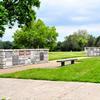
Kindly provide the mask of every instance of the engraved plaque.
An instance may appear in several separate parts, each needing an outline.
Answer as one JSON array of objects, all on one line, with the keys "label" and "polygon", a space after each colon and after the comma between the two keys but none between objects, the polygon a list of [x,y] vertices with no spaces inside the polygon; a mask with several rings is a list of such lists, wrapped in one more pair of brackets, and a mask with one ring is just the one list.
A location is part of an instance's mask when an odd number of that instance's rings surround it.
[{"label": "engraved plaque", "polygon": [[40,61],[43,61],[44,59],[44,53],[42,51],[40,54]]},{"label": "engraved plaque", "polygon": [[19,57],[14,55],[12,58],[12,61],[13,65],[18,65],[19,63]]},{"label": "engraved plaque", "polygon": [[23,51],[19,51],[19,56],[24,56],[25,54],[25,52]]},{"label": "engraved plaque", "polygon": [[31,55],[31,53],[28,49],[28,51],[26,51],[26,55]]}]

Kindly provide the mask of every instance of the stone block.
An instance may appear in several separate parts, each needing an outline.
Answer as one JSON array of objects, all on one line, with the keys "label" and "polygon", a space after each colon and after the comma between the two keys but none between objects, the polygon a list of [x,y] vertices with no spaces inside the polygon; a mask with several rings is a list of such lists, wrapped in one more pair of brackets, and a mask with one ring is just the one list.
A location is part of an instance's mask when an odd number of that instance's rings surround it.
[{"label": "stone block", "polygon": [[11,50],[13,49],[10,49],[6,50],[0,50],[0,68],[9,68],[13,66],[13,67],[17,65],[26,65],[38,63],[48,62],[48,49],[17,49]]}]

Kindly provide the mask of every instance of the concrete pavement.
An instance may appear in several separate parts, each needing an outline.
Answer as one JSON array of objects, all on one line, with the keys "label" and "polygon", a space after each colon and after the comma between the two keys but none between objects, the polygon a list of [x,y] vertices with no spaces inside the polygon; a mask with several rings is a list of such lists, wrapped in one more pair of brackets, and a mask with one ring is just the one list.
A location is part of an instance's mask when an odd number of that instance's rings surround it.
[{"label": "concrete pavement", "polygon": [[5,97],[10,98],[10,100],[100,100],[100,84],[90,83],[86,83],[70,82],[63,82],[47,81],[30,80],[14,79],[4,79],[0,78],[0,98]]}]

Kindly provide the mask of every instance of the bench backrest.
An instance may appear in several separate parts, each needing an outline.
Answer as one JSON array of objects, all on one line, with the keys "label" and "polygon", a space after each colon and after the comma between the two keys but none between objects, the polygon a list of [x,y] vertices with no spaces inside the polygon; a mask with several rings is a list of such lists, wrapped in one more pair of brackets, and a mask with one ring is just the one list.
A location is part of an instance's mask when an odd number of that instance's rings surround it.
[{"label": "bench backrest", "polygon": [[71,58],[69,59],[58,60],[57,62],[69,61],[73,61],[74,59],[74,61],[79,59],[75,58]]}]

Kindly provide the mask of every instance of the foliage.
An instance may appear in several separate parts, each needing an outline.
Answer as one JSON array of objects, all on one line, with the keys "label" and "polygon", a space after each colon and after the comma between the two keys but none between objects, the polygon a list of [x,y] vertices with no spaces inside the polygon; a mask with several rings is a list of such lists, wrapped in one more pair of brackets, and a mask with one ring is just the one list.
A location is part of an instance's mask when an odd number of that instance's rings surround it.
[{"label": "foliage", "polygon": [[95,45],[98,47],[100,47],[100,36],[98,36],[96,40]]},{"label": "foliage", "polygon": [[95,44],[96,38],[91,35],[90,35],[88,40],[87,47],[91,47],[96,46]]},{"label": "foliage", "polygon": [[54,47],[54,51],[61,51],[62,49],[62,42],[58,41],[55,48]]},{"label": "foliage", "polygon": [[88,42],[89,35],[88,34],[86,30],[80,30],[76,32],[75,32],[71,35],[70,36],[65,38],[64,45],[65,46],[67,42],[67,48],[66,46],[67,50],[71,50],[74,51],[75,49],[75,51],[79,50],[83,50],[84,49],[84,45],[85,47]]},{"label": "foliage", "polygon": [[19,30],[14,34],[13,39],[14,37],[14,42],[15,48],[49,48],[51,50],[55,47],[58,34],[56,31],[55,27],[49,27],[44,24],[43,21],[39,20],[41,19],[38,20],[34,22],[33,21],[31,27],[24,27],[20,30]]},{"label": "foliage", "polygon": [[77,41],[74,37],[74,35],[70,35],[69,37],[66,37],[65,41],[63,43],[62,50],[64,51],[68,50],[66,51],[80,51],[81,47],[80,47],[78,42]]},{"label": "foliage", "polygon": [[68,65],[68,66],[50,69],[51,68],[47,69],[48,68],[43,69],[37,68],[39,69],[33,69],[22,71],[17,72],[9,74],[6,74],[0,75],[0,77],[5,78],[5,77],[8,78],[13,78],[28,79],[43,80],[61,81],[71,81],[86,82],[91,82],[100,83],[100,57],[96,58],[92,58],[81,60],[80,59],[80,63],[77,63],[73,65]]},{"label": "foliage", "polygon": [[39,7],[40,5],[40,4],[39,0],[1,0],[0,3],[0,23],[1,21],[0,25],[0,29],[1,33],[0,32],[1,36],[2,36],[4,32],[4,25],[7,25],[8,22],[10,28],[13,26],[16,21],[18,22],[19,26],[20,27],[25,25],[30,26],[30,22],[36,18],[35,7]]},{"label": "foliage", "polygon": [[0,3],[0,37],[2,37],[2,35],[3,35],[5,30],[4,25],[6,25],[8,20],[7,18],[8,14],[7,11],[3,6],[1,2]]},{"label": "foliage", "polygon": [[13,47],[13,43],[9,41],[0,41],[0,49],[12,49]]},{"label": "foliage", "polygon": [[91,35],[85,30],[80,30],[76,32],[75,32],[72,34],[68,36],[66,36],[64,41],[62,42],[58,42],[56,47],[55,50],[58,51],[80,51],[84,50],[84,47],[88,47],[86,46],[91,47],[96,46],[100,46],[100,37],[98,37],[96,38]]}]

